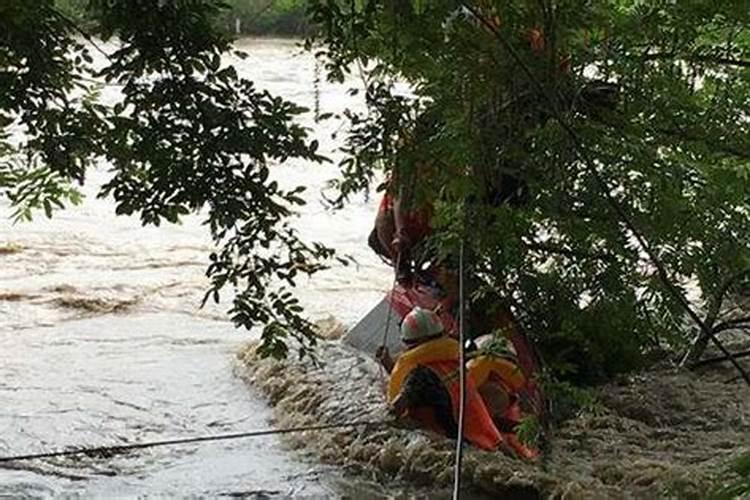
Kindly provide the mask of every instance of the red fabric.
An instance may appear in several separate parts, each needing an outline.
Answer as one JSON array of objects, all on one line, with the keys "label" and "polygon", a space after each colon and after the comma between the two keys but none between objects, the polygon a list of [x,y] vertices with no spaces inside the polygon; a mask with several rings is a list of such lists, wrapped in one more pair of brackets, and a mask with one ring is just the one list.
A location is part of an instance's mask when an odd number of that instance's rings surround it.
[{"label": "red fabric", "polygon": [[[501,432],[503,445],[518,456],[525,459],[533,459],[539,456],[539,451],[522,443],[518,437],[514,432]],[[514,424],[514,426],[519,424],[523,417],[522,411],[519,402],[516,400],[510,403],[504,412],[501,418]],[[503,387],[507,394],[511,394],[512,392],[499,376],[495,373],[491,373],[488,379],[488,383],[495,383]]]},{"label": "red fabric", "polygon": [[[426,209],[418,209],[409,211],[403,211],[401,224],[405,231],[407,236],[412,243],[417,243],[429,235],[431,231],[430,223],[430,210]],[[393,212],[393,197],[390,193],[386,191],[381,200],[378,211],[378,215],[384,215],[389,211]]]},{"label": "red fabric", "polygon": [[386,191],[381,199],[378,210],[378,214],[385,214],[387,211],[392,210],[393,204],[392,200],[392,196]]},{"label": "red fabric", "polygon": [[[502,444],[503,438],[494,423],[472,379],[468,377],[466,381],[466,400],[464,430],[465,439],[480,448],[488,450],[495,450]],[[453,404],[455,418],[458,423],[460,395],[460,380],[458,374],[459,360],[448,360],[444,361],[436,361],[425,364],[440,377],[449,393]]]},{"label": "red fabric", "polygon": [[442,305],[440,312],[437,313],[446,332],[451,336],[456,337],[458,331],[457,324],[452,315],[448,312],[449,306],[444,299],[442,302],[434,297],[430,288],[419,284],[415,284],[407,287],[397,283],[388,297],[389,303],[401,320],[416,306],[433,311],[437,308]]},{"label": "red fabric", "polygon": [[537,458],[540,454],[538,450],[529,447],[523,444],[515,433],[502,433],[503,444],[522,458],[529,460]]}]

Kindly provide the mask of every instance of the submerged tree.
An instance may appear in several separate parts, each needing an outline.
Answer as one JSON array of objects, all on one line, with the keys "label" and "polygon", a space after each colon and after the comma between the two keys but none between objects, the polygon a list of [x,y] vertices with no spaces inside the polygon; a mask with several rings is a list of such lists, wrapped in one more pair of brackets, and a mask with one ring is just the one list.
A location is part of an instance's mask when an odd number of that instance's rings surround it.
[{"label": "submerged tree", "polygon": [[[86,3],[87,15],[98,28],[97,34],[105,41],[116,37],[118,43],[102,67],[94,68],[90,45],[80,41],[85,34],[50,1],[2,0],[0,4],[0,191],[11,201],[18,219],[30,218],[33,210],[42,208],[48,215],[68,202],[76,203],[80,197],[75,184],[84,184],[87,170],[102,159],[111,166],[111,176],[99,195],[113,197],[118,214],[138,214],[144,225],[178,221],[184,214],[201,212],[217,246],[207,271],[212,285],[206,297],[218,300],[221,289],[230,288],[233,293],[232,320],[242,326],[264,325],[261,350],[267,354],[285,355],[288,336],[302,340],[303,353],[314,339],[312,325],[301,315],[302,309],[290,290],[299,274],[314,274],[333,253],[322,244],[302,242],[289,223],[294,207],[305,203],[299,195],[304,188],[282,189],[270,174],[271,164],[292,159],[320,161],[316,144],[294,120],[304,109],[261,90],[220,61],[231,45],[214,29],[214,20],[223,2],[212,0],[92,0]],[[121,86],[120,100],[111,107],[98,102],[96,90],[100,81]]]},{"label": "submerged tree", "polygon": [[[638,366],[647,351],[687,353],[687,361],[696,361],[714,336],[733,328],[750,326],[750,317],[739,315],[732,298],[748,288],[750,270],[750,5],[746,0],[713,2],[567,1],[311,0],[311,15],[322,31],[317,42],[331,80],[343,80],[350,68],[359,67],[366,84],[367,113],[352,117],[338,202],[369,186],[377,169],[411,171],[416,195],[435,204],[433,243],[443,255],[454,255],[461,239],[472,257],[468,274],[476,280],[472,299],[488,296],[510,308],[535,340],[555,375],[587,381]],[[417,140],[402,140],[428,115],[434,126]],[[406,81],[413,92],[398,91]]]}]

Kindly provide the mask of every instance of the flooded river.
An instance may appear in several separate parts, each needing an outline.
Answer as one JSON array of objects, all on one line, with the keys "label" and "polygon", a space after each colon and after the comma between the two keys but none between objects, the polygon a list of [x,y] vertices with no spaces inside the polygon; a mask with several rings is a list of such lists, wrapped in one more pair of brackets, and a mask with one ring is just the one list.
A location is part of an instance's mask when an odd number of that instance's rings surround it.
[{"label": "flooded river", "polygon": [[[84,203],[46,220],[40,213],[32,223],[12,224],[7,204],[0,207],[0,455],[23,454],[75,446],[115,444],[268,428],[273,425],[270,410],[259,395],[232,374],[233,353],[254,334],[234,329],[223,314],[227,304],[198,309],[207,284],[204,273],[212,245],[199,216],[188,218],[180,225],[143,229],[136,218],[116,217],[112,202],[94,198],[98,187],[107,179],[105,166],[90,175]],[[286,449],[276,437],[151,449],[109,458],[64,458],[0,465],[0,498],[65,496],[126,497],[149,495],[259,498],[297,496],[340,497],[346,489],[337,470]],[[308,203],[296,223],[305,237],[322,241],[357,259],[359,265],[330,270],[303,284],[299,294],[313,320],[332,316],[349,325],[375,304],[389,284],[389,274],[364,244],[375,212],[374,201],[358,200],[341,212],[331,213],[320,204],[320,191],[337,168],[293,162],[274,169],[281,183],[308,185]],[[314,100],[314,59],[289,41],[246,40],[238,44],[251,53],[247,60],[226,60],[261,87],[311,108]],[[322,111],[335,111],[360,104],[345,93],[348,87],[320,84]],[[314,129],[325,154],[337,147],[329,135],[340,123],[315,124],[309,115],[302,119]],[[105,87],[103,99],[116,99],[117,87]]]}]

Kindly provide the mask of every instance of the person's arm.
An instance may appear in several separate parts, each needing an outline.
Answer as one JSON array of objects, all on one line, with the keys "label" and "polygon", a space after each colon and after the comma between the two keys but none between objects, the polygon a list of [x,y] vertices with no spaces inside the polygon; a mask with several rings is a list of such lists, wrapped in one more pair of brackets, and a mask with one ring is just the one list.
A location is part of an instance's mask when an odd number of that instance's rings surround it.
[{"label": "person's arm", "polygon": [[405,212],[402,204],[401,197],[394,197],[393,202],[394,235],[391,246],[394,254],[401,254],[407,251],[411,246],[411,242],[406,227],[404,218]]},{"label": "person's arm", "polygon": [[408,407],[408,399],[403,393],[399,393],[394,400],[390,403],[390,411],[397,417],[402,416],[406,411]]},{"label": "person's arm", "polygon": [[390,354],[386,346],[382,346],[377,349],[375,355],[376,359],[377,359],[389,375],[392,371],[395,363]]},{"label": "person's arm", "polygon": [[413,172],[398,172],[402,169],[394,169],[394,180],[392,193],[393,199],[393,214],[395,230],[394,237],[392,245],[394,252],[399,253],[407,252],[411,247],[413,243],[411,240],[406,227],[406,218],[408,211],[413,209],[415,173]]}]

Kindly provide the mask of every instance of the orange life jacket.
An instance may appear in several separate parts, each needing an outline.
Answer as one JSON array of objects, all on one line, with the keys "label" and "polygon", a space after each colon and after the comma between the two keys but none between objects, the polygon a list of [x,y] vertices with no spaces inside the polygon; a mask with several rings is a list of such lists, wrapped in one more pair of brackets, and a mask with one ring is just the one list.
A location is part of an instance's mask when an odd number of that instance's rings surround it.
[{"label": "orange life jacket", "polygon": [[[518,365],[509,360],[497,356],[483,355],[473,359],[469,362],[467,367],[477,387],[487,384],[497,384],[510,396],[514,396],[513,400],[499,417],[515,424],[520,423],[523,415],[519,402],[519,395],[526,390],[528,382]],[[514,433],[503,433],[504,440],[516,454],[525,458],[535,458],[540,453],[536,450],[523,444]]]},{"label": "orange life jacket", "polygon": [[[424,366],[432,370],[441,380],[450,395],[455,418],[457,422],[460,397],[459,362],[459,344],[455,339],[445,336],[419,345],[402,353],[399,357],[391,373],[388,389],[388,401],[391,402],[397,397],[408,374],[418,366]],[[466,399],[464,427],[464,437],[475,446],[488,450],[495,450],[502,444],[503,439],[477,390],[474,382],[469,374],[466,381]],[[426,427],[435,430],[437,426],[433,419],[418,411],[411,411],[410,415]]]}]

